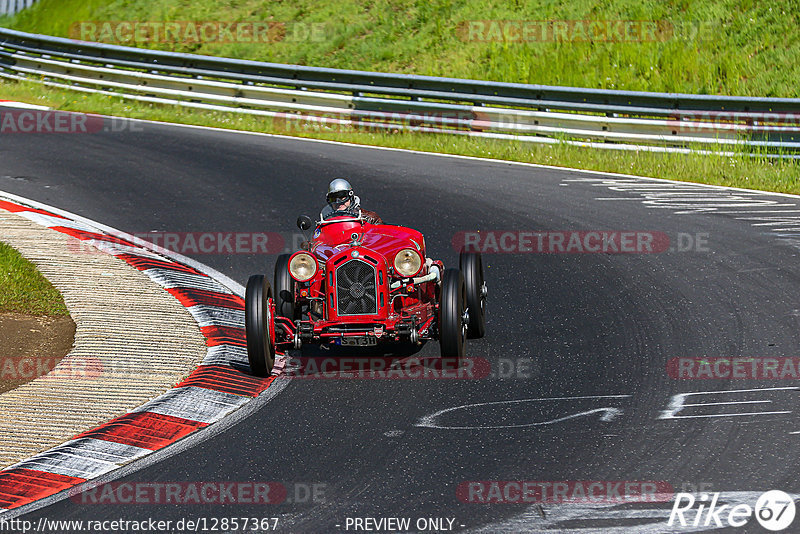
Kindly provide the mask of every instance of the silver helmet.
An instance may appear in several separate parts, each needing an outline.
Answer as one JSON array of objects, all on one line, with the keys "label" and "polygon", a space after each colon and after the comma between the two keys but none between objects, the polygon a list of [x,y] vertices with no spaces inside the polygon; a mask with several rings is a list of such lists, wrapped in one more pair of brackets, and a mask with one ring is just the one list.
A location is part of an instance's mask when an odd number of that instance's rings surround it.
[{"label": "silver helmet", "polygon": [[343,204],[349,200],[353,200],[353,204],[355,204],[355,197],[353,189],[348,180],[341,178],[337,178],[330,182],[328,192],[326,196],[326,201],[336,209],[339,205]]}]

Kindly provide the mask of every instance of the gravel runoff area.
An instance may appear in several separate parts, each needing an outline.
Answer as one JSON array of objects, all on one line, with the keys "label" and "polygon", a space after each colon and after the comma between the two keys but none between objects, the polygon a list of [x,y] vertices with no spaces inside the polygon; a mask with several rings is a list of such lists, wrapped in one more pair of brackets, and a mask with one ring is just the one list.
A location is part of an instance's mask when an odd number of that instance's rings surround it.
[{"label": "gravel runoff area", "polygon": [[0,468],[6,467],[59,444],[112,418],[124,414],[170,389],[198,365],[206,354],[205,340],[196,321],[181,303],[142,273],[119,259],[74,238],[47,228],[16,214],[0,209],[0,233],[4,241],[36,265],[61,293],[76,327],[74,347],[49,373],[0,395],[0,435],[4,436],[0,450]]}]

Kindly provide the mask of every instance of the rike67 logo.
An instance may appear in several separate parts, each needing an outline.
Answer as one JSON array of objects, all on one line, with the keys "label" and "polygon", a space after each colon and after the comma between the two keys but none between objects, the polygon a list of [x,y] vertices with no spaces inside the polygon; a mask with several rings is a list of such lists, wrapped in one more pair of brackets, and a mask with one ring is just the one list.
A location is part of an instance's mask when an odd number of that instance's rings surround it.
[{"label": "rike67 logo", "polygon": [[740,527],[746,525],[754,518],[764,528],[770,531],[781,531],[787,529],[795,519],[796,505],[791,495],[779,490],[770,490],[755,498],[758,493],[750,492],[742,492],[755,501],[754,506],[739,499],[735,503],[725,502],[720,493],[702,493],[698,497],[690,493],[677,493],[673,507],[668,520],[668,525],[678,527]]}]

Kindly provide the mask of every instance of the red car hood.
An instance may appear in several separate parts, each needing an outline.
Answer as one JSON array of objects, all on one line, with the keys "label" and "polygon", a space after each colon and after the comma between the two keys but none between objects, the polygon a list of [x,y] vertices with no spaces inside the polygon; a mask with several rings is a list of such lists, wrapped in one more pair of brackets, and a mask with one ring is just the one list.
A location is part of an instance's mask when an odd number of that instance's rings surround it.
[{"label": "red car hood", "polygon": [[425,258],[424,239],[421,233],[409,228],[392,225],[377,225],[365,224],[362,229],[360,223],[343,223],[323,226],[318,237],[314,241],[313,251],[321,260],[325,261],[332,256],[346,249],[351,240],[351,233],[358,233],[360,246],[373,251],[385,257],[390,266],[393,261],[394,257],[401,249],[410,248],[418,251],[423,258]]}]

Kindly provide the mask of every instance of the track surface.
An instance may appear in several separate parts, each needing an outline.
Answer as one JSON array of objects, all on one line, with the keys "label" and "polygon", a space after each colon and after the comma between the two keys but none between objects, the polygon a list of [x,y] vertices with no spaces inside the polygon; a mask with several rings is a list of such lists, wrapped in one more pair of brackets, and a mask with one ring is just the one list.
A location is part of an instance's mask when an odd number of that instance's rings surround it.
[{"label": "track surface", "polygon": [[[223,433],[121,480],[136,482],[227,481],[280,481],[292,492],[295,483],[325,484],[325,502],[295,502],[272,506],[84,505],[68,499],[26,515],[25,519],[163,519],[246,516],[279,517],[278,530],[290,532],[344,532],[347,517],[454,517],[454,530],[519,531],[645,531],[664,532],[671,504],[584,509],[544,505],[544,517],[525,505],[461,503],[455,489],[463,481],[498,480],[562,481],[579,480],[665,481],[677,491],[699,487],[722,492],[780,490],[800,494],[798,391],[793,380],[675,380],[666,375],[666,361],[673,357],[798,356],[800,316],[798,250],[785,235],[796,221],[761,227],[744,212],[800,210],[798,201],[784,197],[736,194],[633,180],[600,184],[601,176],[522,166],[139,123],[136,131],[87,135],[5,135],[0,138],[0,189],[71,211],[125,231],[292,231],[297,214],[317,215],[329,180],[340,175],[351,179],[366,208],[376,210],[388,222],[411,226],[424,232],[429,252],[451,264],[458,260],[450,240],[461,230],[630,230],[708,235],[707,251],[666,252],[659,254],[495,254],[483,256],[490,293],[487,337],[468,343],[468,356],[487,358],[494,367],[526,361],[530,370],[505,379],[457,380],[294,380],[263,408]],[[272,273],[274,255],[199,255],[194,257],[242,283],[254,272]],[[789,413],[660,419],[674,394],[743,389],[764,391],[689,397],[686,403],[717,402],[713,407],[685,408],[679,415],[714,415],[772,411]],[[529,401],[452,411],[442,420],[449,425],[479,427],[456,430],[416,426],[425,415],[456,406],[514,400]],[[599,399],[534,401],[530,399],[618,395]],[[644,189],[671,193],[643,203]],[[595,412],[555,423],[529,426],[588,411]],[[430,343],[420,355],[438,355],[438,344]],[[767,400],[771,403],[729,404],[746,400]],[[761,531],[754,523],[736,531]]]}]

